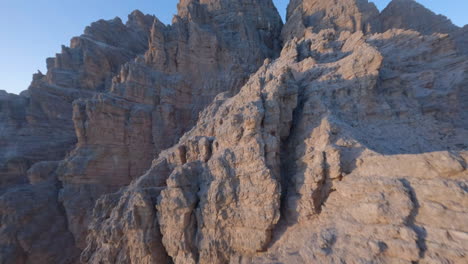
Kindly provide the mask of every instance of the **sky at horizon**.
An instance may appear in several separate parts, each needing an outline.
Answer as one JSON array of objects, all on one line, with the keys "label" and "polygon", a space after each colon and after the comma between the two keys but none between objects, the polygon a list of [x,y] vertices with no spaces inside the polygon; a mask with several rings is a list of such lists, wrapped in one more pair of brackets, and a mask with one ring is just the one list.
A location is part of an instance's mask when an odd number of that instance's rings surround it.
[{"label": "sky at horizon", "polygon": [[[69,45],[69,40],[73,37],[81,34],[86,26],[100,19],[111,19],[117,16],[126,21],[127,15],[137,8],[144,13],[153,14],[166,24],[170,24],[172,18],[176,11],[177,0],[83,0],[79,1],[63,0],[0,0],[0,9],[3,13],[0,17],[0,33],[2,37],[0,44],[0,90],[5,90],[10,93],[19,93],[28,88],[32,78],[32,74],[40,70],[45,74],[46,70],[45,61],[47,57],[54,57],[61,49],[61,45]],[[451,19],[454,24],[461,26],[468,24],[468,17],[466,13],[468,9],[468,0],[419,0],[419,2],[438,14],[444,15]],[[284,17],[289,0],[273,0],[280,14]],[[381,11],[391,0],[374,0],[374,2]]]}]

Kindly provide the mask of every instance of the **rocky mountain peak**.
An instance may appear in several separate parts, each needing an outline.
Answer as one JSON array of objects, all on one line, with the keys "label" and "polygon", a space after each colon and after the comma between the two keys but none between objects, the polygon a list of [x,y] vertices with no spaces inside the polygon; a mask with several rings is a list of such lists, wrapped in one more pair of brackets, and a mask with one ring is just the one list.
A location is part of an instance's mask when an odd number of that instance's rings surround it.
[{"label": "rocky mountain peak", "polygon": [[[271,14],[277,13],[275,6],[271,0],[239,0],[235,1],[231,0],[182,0],[177,4],[178,16],[184,18],[186,17],[202,19],[207,19],[222,15],[229,17],[234,14],[238,14],[242,15],[244,13],[257,12],[259,8],[264,9],[263,12]],[[207,12],[210,14],[204,14],[200,12]],[[247,16],[246,18],[251,18],[253,17]]]},{"label": "rocky mountain peak", "polygon": [[146,30],[152,25],[154,20],[158,20],[155,16],[151,15],[147,15],[143,14],[140,10],[135,10],[130,14],[128,15],[127,26],[134,28],[140,28]]},{"label": "rocky mountain peak", "polygon": [[413,1],[393,1],[381,15],[372,3],[365,0],[292,0],[288,8],[287,22],[284,26],[271,0],[181,0],[171,25],[165,25],[155,17],[134,10],[125,24],[119,18],[94,22],[53,58],[47,59],[47,74],[35,73],[30,89],[18,96],[0,90],[0,263],[37,264],[103,264],[154,264],[381,263],[465,263],[468,250],[468,169],[468,49],[468,25],[460,30]]},{"label": "rocky mountain peak", "polygon": [[423,34],[431,34],[436,32],[441,33],[450,33],[458,30],[458,27],[453,24],[448,18],[442,15],[437,15],[433,12],[414,0],[392,0],[386,8],[382,12],[380,16],[382,23],[382,32],[394,28],[411,29],[422,33]]},{"label": "rocky mountain peak", "polygon": [[380,24],[378,20],[379,11],[373,3],[370,3],[366,0],[312,0],[292,0],[288,6],[287,15],[287,22],[283,34],[283,39],[289,39],[295,36],[301,36],[302,32],[301,28],[310,28],[315,32],[325,29],[332,29],[340,31],[349,31],[354,32],[358,31],[369,32],[374,32],[380,30]]}]

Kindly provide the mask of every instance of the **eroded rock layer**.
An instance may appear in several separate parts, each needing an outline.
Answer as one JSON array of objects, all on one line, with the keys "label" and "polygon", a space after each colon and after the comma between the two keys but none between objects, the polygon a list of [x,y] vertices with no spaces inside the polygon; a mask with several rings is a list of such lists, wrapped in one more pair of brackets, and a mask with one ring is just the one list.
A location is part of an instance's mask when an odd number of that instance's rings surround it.
[{"label": "eroded rock layer", "polygon": [[[51,66],[46,76],[36,75],[29,92],[19,96],[1,93],[0,103],[5,166],[0,178],[0,263],[232,263],[466,263],[468,252],[468,148],[468,59],[465,54],[466,32],[411,0],[395,0],[380,14],[373,4],[363,0],[318,1],[314,0],[292,0],[288,8],[288,19],[284,28],[272,1],[254,0],[186,0],[179,3],[172,25],[165,25],[153,17],[134,12],[125,26],[119,19],[98,22],[87,28],[84,35],[72,41],[72,47],[48,62]],[[38,142],[33,124],[44,126],[42,133],[59,133],[70,142],[53,149],[48,143]],[[29,113],[34,107],[63,114],[63,124],[52,115],[41,116],[43,123],[33,123]],[[56,88],[58,98],[72,91],[65,101],[52,105],[36,86]],[[18,141],[48,153],[32,158],[21,152]],[[26,126],[32,134],[16,133]]]},{"label": "eroded rock layer", "polygon": [[150,166],[152,161],[160,151],[171,146],[189,129],[195,124],[199,112],[212,101],[215,96],[222,92],[236,93],[251,73],[259,67],[265,58],[277,57],[280,47],[279,35],[283,24],[271,1],[183,1],[178,5],[179,11],[171,26],[166,26],[156,20],[152,24],[149,41],[149,47],[145,54],[122,66],[119,73],[114,77],[109,93],[74,103],[74,120],[78,138],[77,146],[59,167],[60,180],[64,183],[61,195],[67,214],[69,223],[80,247],[84,248],[88,222],[95,201],[100,195],[116,191],[144,173]]},{"label": "eroded rock layer", "polygon": [[97,92],[105,91],[110,88],[112,76],[118,71],[121,65],[147,50],[150,30],[154,17],[144,15],[140,12],[136,11],[130,15],[127,23],[123,24],[119,18],[109,21],[102,20],[94,23],[86,29],[82,36],[71,39],[71,47],[62,47],[62,52],[55,57],[47,59],[47,74],[38,73],[34,75],[30,88],[19,96],[2,93],[1,98],[2,103],[0,139],[2,150],[0,154],[0,188],[9,185],[26,182],[26,172],[35,162],[63,159],[67,151],[71,150],[76,142],[75,132],[72,117],[72,102],[79,98],[87,98],[92,96]]}]

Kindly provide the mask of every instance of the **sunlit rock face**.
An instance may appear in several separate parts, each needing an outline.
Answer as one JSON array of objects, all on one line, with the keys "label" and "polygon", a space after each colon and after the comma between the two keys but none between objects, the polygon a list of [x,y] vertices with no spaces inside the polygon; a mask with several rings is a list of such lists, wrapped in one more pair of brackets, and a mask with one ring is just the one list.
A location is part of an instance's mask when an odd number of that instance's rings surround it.
[{"label": "sunlit rock face", "polygon": [[1,146],[6,150],[0,160],[4,165],[0,179],[0,263],[218,263],[465,263],[468,252],[468,194],[468,142],[468,60],[466,56],[466,28],[459,28],[411,0],[393,0],[381,14],[371,2],[363,0],[291,0],[284,26],[273,3],[268,0],[182,0],[171,25],[165,25],[155,18],[135,11],[125,25],[118,19],[93,23],[81,37],[72,40],[72,46],[48,61],[48,75],[36,74],[29,90],[20,96],[0,93]]},{"label": "sunlit rock face", "polygon": [[346,0],[332,1],[310,0],[292,0],[288,6],[287,13],[287,23],[284,28],[283,33],[283,39],[288,40],[294,37],[302,37],[306,28],[313,32],[318,32],[325,29],[333,29],[339,31],[348,31],[352,32],[361,31],[365,33],[376,32],[381,29],[381,24],[378,18],[379,12],[375,5],[365,0]]}]

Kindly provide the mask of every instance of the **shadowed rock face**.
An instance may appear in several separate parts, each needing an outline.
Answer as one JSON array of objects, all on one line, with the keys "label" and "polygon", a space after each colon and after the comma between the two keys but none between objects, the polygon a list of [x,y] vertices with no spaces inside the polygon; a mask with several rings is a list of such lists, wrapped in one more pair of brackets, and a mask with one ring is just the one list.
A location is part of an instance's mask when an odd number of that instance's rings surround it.
[{"label": "shadowed rock face", "polygon": [[460,51],[466,55],[467,53],[468,55],[468,25],[465,25],[464,27],[452,34],[454,36],[457,46]]},{"label": "shadowed rock face", "polygon": [[102,194],[116,191],[144,173],[150,167],[151,162],[160,151],[176,143],[181,136],[195,124],[199,112],[212,101],[217,94],[224,92],[235,94],[245,82],[249,75],[259,67],[265,58],[278,56],[280,47],[279,36],[282,25],[281,19],[271,1],[183,1],[178,5],[179,11],[171,26],[166,26],[155,20],[151,28],[148,50],[145,54],[122,66],[119,74],[114,77],[109,94],[95,96],[91,99],[76,101],[74,105],[74,120],[78,138],[77,146],[59,167],[60,180],[65,184],[61,194],[71,227],[80,247],[84,248],[88,222],[94,202]]},{"label": "shadowed rock face", "polygon": [[48,71],[46,75],[39,73],[34,75],[30,88],[19,96],[2,93],[1,98],[2,102],[0,140],[2,148],[0,156],[0,186],[25,182],[27,170],[36,162],[51,160],[62,160],[66,152],[71,150],[76,142],[75,132],[72,117],[72,102],[77,99],[90,97],[97,92],[105,91],[109,89],[112,77],[119,69],[121,65],[130,60],[147,49],[150,30],[154,17],[146,16],[139,12],[133,12],[125,26],[119,18],[109,21],[100,20],[87,27],[84,34],[71,40],[71,47],[62,47],[62,52],[55,57],[47,59],[47,65]]},{"label": "shadowed rock face", "polygon": [[[254,0],[186,0],[179,3],[172,25],[164,25],[153,17],[134,12],[124,26],[119,19],[93,23],[82,36],[72,41],[72,47],[48,62],[50,67],[47,75],[36,74],[28,92],[20,96],[0,93],[1,146],[5,148],[5,168],[0,176],[0,263],[375,263],[464,263],[468,249],[467,141],[468,133],[468,59],[465,55],[466,28],[459,29],[412,1],[394,0],[381,15],[369,1],[353,0],[325,1],[292,0],[288,8],[288,20],[284,28],[272,1]],[[43,135],[60,135],[71,141],[66,144],[37,140]],[[426,23],[441,26],[429,28],[410,17],[419,13]],[[35,123],[30,109],[41,109],[40,121]],[[57,103],[53,105],[48,96],[53,87]]]},{"label": "shadowed rock face", "polygon": [[416,1],[412,0],[392,0],[388,6],[383,10],[379,17],[382,32],[395,28],[415,30],[423,34],[428,35],[435,33],[442,33],[449,34],[454,40],[459,52],[467,54],[466,42],[467,38],[466,31],[466,25],[463,29],[456,26],[446,17],[442,15],[438,15],[427,9]]}]

